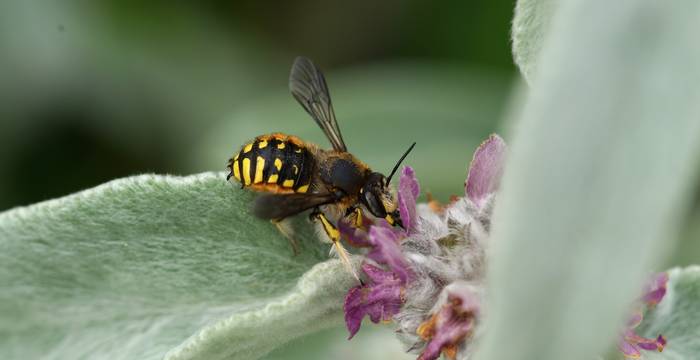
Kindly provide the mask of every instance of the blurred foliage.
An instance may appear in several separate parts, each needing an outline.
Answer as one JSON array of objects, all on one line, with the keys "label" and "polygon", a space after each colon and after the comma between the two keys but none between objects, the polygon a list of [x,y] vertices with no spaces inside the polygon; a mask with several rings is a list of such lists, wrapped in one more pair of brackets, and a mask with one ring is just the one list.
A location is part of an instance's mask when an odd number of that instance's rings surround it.
[{"label": "blurred foliage", "polygon": [[[350,65],[357,76],[363,73],[364,64],[386,63],[408,58],[420,60],[425,66],[440,69],[445,64],[468,65],[475,74],[484,68],[498,77],[499,93],[491,95],[505,100],[507,89],[503,81],[514,74],[509,54],[508,31],[512,2],[436,3],[416,1],[352,2],[309,0],[275,3],[248,1],[204,1],[193,3],[118,1],[89,2],[76,0],[57,3],[33,1],[12,1],[0,3],[0,79],[0,101],[0,163],[4,170],[0,179],[0,209],[60,196],[119,177],[148,172],[183,174],[204,169],[190,161],[204,138],[222,122],[236,121],[228,115],[252,106],[265,107],[259,98],[289,96],[286,87],[289,67],[295,55],[308,55],[330,73]],[[330,85],[342,110],[355,107],[351,99],[342,99],[340,86]],[[289,114],[308,126],[312,125],[291,102],[286,103]],[[285,117],[271,120],[261,132],[280,130]],[[349,138],[361,126],[341,119],[343,128]],[[383,77],[365,80],[367,87],[380,87]],[[409,87],[412,79],[411,71],[405,71],[401,80]],[[400,154],[407,140],[390,149]],[[440,98],[438,83],[431,96],[432,101]],[[240,140],[257,135],[251,133],[231,139]],[[389,123],[377,132],[397,128]],[[215,164],[213,159],[200,159],[200,163]],[[227,143],[226,153],[239,144]],[[286,129],[296,133],[296,124]],[[451,88],[444,96],[456,94]]]}]

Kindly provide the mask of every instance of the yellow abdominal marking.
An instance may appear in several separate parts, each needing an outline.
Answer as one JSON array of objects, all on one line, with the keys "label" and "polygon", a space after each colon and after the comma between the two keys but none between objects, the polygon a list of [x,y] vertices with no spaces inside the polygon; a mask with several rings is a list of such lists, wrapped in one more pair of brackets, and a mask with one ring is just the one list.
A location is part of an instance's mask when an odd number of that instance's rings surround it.
[{"label": "yellow abdominal marking", "polygon": [[263,171],[265,163],[264,157],[258,156],[256,160],[256,167],[255,176],[253,182],[254,183],[259,183],[263,181]]},{"label": "yellow abdominal marking", "polygon": [[270,177],[268,179],[268,183],[277,183],[278,178],[278,174],[272,174],[274,175],[270,175]]},{"label": "yellow abdominal marking", "polygon": [[258,148],[260,149],[265,148],[268,144],[269,143],[265,140],[261,140],[258,144]]},{"label": "yellow abdominal marking", "polygon": [[306,193],[308,190],[309,186],[308,184],[306,185],[300,186],[297,190],[298,193]]},{"label": "yellow abdominal marking", "polygon": [[277,157],[274,161],[274,166],[278,169],[276,170],[280,171],[282,167],[282,161],[278,158]]},{"label": "yellow abdominal marking", "polygon": [[252,150],[253,144],[254,143],[250,143],[248,144],[244,147],[243,152],[246,153]]},{"label": "yellow abdominal marking", "polygon": [[239,159],[239,154],[236,154],[233,160],[236,161]]},{"label": "yellow abdominal marking", "polygon": [[302,149],[300,148],[296,149],[295,150],[296,153],[301,153],[302,151]]},{"label": "yellow abdominal marking", "polygon": [[243,161],[243,169],[244,185],[250,185],[251,181],[250,176],[250,159],[246,158],[245,158],[241,161]]},{"label": "yellow abdominal marking", "polygon": [[395,224],[394,223],[394,220],[392,216],[388,214],[385,218],[387,222],[391,225]]},{"label": "yellow abdominal marking", "polygon": [[233,171],[234,176],[236,180],[240,181],[241,180],[240,175],[239,164],[238,160],[235,160],[232,165]]},{"label": "yellow abdominal marking", "polygon": [[285,143],[279,143],[277,146],[278,149],[284,149],[285,147]]},{"label": "yellow abdominal marking", "polygon": [[286,180],[284,180],[282,186],[288,188],[293,186],[294,184],[294,180],[290,179]]},{"label": "yellow abdominal marking", "polygon": [[293,165],[293,171],[295,175],[298,174],[299,169],[297,165]]}]

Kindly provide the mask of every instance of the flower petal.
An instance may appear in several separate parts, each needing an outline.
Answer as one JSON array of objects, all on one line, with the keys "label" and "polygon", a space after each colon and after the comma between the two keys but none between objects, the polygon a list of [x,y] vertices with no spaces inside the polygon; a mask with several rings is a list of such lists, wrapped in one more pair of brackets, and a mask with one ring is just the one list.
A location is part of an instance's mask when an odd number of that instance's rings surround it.
[{"label": "flower petal", "polygon": [[445,288],[448,293],[448,300],[454,304],[457,311],[462,314],[470,314],[474,316],[478,316],[480,312],[480,298],[474,290],[468,286],[463,285],[459,283],[454,283]]},{"label": "flower petal", "polygon": [[632,359],[636,359],[640,358],[641,354],[638,347],[635,345],[626,341],[622,340],[618,343],[618,349],[622,352],[625,357],[625,358]]},{"label": "flower petal", "polygon": [[398,243],[399,237],[394,229],[380,226],[371,226],[369,234],[370,241],[374,248],[366,255],[371,259],[378,263],[388,265],[393,272],[397,274],[401,281],[405,284],[411,280],[413,275],[402,253]]},{"label": "flower petal", "polygon": [[638,308],[635,309],[630,317],[627,322],[627,326],[629,329],[633,329],[640,325],[643,319],[643,314],[642,309],[638,307]]},{"label": "flower petal", "polygon": [[361,322],[366,312],[363,307],[363,303],[364,291],[366,291],[366,286],[358,285],[358,286],[351,288],[348,292],[345,298],[344,304],[345,320],[346,326],[350,334],[349,339],[353,337],[359,330],[361,325]]},{"label": "flower petal", "polygon": [[655,350],[660,352],[663,351],[664,347],[665,347],[666,341],[665,337],[661,335],[660,335],[655,339],[646,339],[645,337],[645,341],[637,343],[637,345],[641,348],[645,350]]},{"label": "flower petal", "polygon": [[666,293],[668,280],[669,278],[667,273],[663,272],[656,275],[652,281],[647,286],[645,290],[645,294],[642,299],[649,306],[653,306],[658,304],[662,300]]},{"label": "flower petal", "polygon": [[344,220],[340,220],[338,223],[338,228],[341,234],[346,240],[349,244],[355,247],[370,247],[371,245],[367,236],[367,234],[364,230],[356,228],[348,224]]},{"label": "flower petal", "polygon": [[413,169],[407,166],[402,169],[401,177],[399,181],[398,196],[398,205],[402,223],[407,232],[410,233],[414,230],[417,222],[416,211],[416,200],[420,192],[420,188]]},{"label": "flower petal", "polygon": [[420,326],[418,330],[418,335],[429,342],[419,357],[418,360],[433,360],[438,358],[441,353],[445,353],[448,357],[452,358],[464,339],[471,335],[474,328],[476,319],[479,313],[480,305],[480,298],[468,287],[462,286],[462,284],[452,284],[444,289],[448,292],[447,302],[438,312]]},{"label": "flower petal", "polygon": [[449,347],[456,347],[470,334],[474,327],[475,319],[473,316],[465,317],[459,312],[455,311],[452,304],[446,304],[436,315],[434,334],[419,357],[418,360],[432,360],[437,359],[442,351]]},{"label": "flower petal", "polygon": [[396,279],[396,275],[389,271],[385,271],[380,268],[370,264],[363,264],[362,267],[363,272],[365,273],[371,282],[376,284],[381,283],[386,283],[392,281]]},{"label": "flower petal", "polygon": [[473,156],[465,185],[465,191],[468,198],[478,207],[482,206],[488,195],[494,192],[498,188],[503,171],[503,165],[505,158],[507,148],[505,143],[501,137],[493,133],[478,147]]},{"label": "flower petal", "polygon": [[402,303],[401,296],[403,287],[402,282],[396,275],[391,272],[383,270],[370,264],[363,264],[363,271],[369,276],[370,284],[359,285],[350,289],[346,296],[344,306],[346,327],[350,333],[350,339],[360,330],[361,322],[365,315],[369,316],[372,322],[377,323],[380,321],[389,321],[399,310]]}]

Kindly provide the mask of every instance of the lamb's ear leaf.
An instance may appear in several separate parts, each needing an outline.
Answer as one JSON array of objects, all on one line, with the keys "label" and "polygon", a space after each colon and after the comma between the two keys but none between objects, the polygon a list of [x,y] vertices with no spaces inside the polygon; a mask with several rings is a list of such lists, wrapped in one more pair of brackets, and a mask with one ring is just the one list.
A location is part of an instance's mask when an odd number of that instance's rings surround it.
[{"label": "lamb's ear leaf", "polygon": [[685,268],[675,268],[668,271],[669,277],[666,294],[660,303],[645,315],[644,321],[639,329],[639,333],[650,338],[655,338],[660,334],[665,336],[668,342],[663,352],[645,352],[644,359],[653,360],[680,360],[691,359],[700,354],[700,266],[692,266]]},{"label": "lamb's ear leaf", "polygon": [[511,32],[513,58],[515,63],[520,70],[524,78],[529,81],[534,74],[537,63],[537,59],[540,53],[558,1],[538,0],[518,0],[515,9]]},{"label": "lamb's ear leaf", "polygon": [[211,325],[204,328],[185,342],[167,354],[165,359],[250,359],[264,355],[290,340],[323,329],[333,327],[342,321],[342,311],[339,307],[338,301],[353,284],[354,279],[346,274],[346,270],[338,260],[330,260],[315,266],[303,276],[294,290],[280,299],[267,303],[265,307],[254,311],[239,312],[226,317]]},{"label": "lamb's ear leaf", "polygon": [[673,2],[639,1],[561,0],[546,39],[525,105],[517,116],[516,134],[509,138],[509,157],[495,211],[488,277],[488,314],[476,359],[592,359],[612,346],[634,299],[638,297],[644,280],[672,248],[691,199],[700,150],[700,62],[700,2],[690,0]]},{"label": "lamb's ear leaf", "polygon": [[295,257],[288,242],[269,222],[256,219],[249,214],[250,194],[227,182],[223,173],[207,173],[186,177],[144,175],[117,180],[70,196],[0,213],[0,358],[37,358],[43,356],[62,358],[161,358],[168,352],[174,358],[189,358],[205,353],[207,358],[253,358],[264,354],[290,339],[324,327],[342,323],[342,304],[344,293],[352,281],[334,260],[314,265],[328,259],[327,246],[320,244],[303,218],[295,223],[301,252]]}]

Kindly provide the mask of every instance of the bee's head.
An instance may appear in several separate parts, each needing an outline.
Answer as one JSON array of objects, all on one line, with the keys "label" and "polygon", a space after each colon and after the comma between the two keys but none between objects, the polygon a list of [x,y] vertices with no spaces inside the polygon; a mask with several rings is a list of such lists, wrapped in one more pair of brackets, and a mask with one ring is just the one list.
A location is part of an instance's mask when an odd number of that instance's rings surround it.
[{"label": "bee's head", "polygon": [[376,217],[386,219],[389,224],[394,225],[402,226],[400,216],[397,207],[396,196],[389,186],[389,182],[383,174],[376,172],[372,172],[369,176],[367,181],[360,191],[360,200],[365,207]]},{"label": "bee's head", "polygon": [[396,164],[388,178],[382,174],[377,172],[370,173],[365,184],[360,191],[360,200],[365,207],[376,217],[385,219],[391,225],[403,227],[399,212],[397,208],[396,194],[389,186],[392,178],[403,160],[414,147],[416,143],[413,143]]}]

